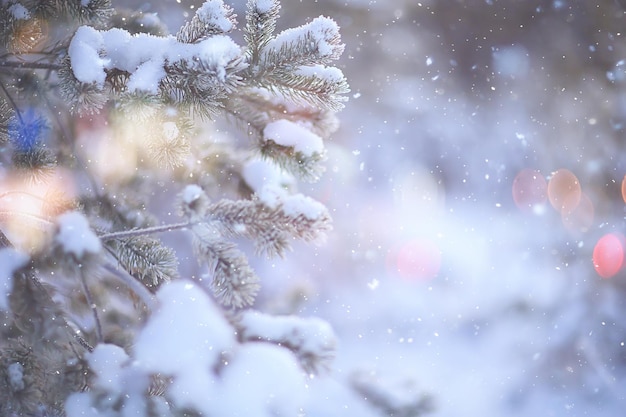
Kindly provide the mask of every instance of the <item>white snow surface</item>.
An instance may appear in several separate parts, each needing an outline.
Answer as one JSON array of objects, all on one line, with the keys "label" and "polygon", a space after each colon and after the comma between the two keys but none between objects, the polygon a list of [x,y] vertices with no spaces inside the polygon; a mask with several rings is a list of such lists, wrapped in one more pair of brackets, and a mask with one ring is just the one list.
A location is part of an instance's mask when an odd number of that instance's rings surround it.
[{"label": "white snow surface", "polygon": [[276,0],[256,0],[255,4],[256,10],[260,13],[268,13],[271,9],[276,3]]},{"label": "white snow surface", "polygon": [[16,270],[24,266],[28,261],[28,256],[11,248],[2,248],[0,251],[0,310],[8,311],[9,305],[9,300],[8,298],[13,288],[13,275]]},{"label": "white snow surface", "polygon": [[277,316],[265,314],[258,311],[250,310],[242,314],[240,323],[243,328],[242,338],[251,340],[258,339],[285,343],[304,354],[313,354],[317,356],[322,356],[327,352],[335,347],[336,337],[330,325],[324,320],[314,317],[305,318],[296,316]]},{"label": "white snow surface", "polygon": [[122,367],[129,361],[129,357],[121,347],[110,344],[100,344],[94,348],[93,352],[87,354],[86,356],[90,369],[95,373],[96,377],[95,385],[110,392],[118,393],[123,392],[125,382],[123,378],[124,374]]},{"label": "white snow surface", "polygon": [[23,377],[23,365],[18,362],[14,362],[7,367],[7,371],[8,381],[11,388],[14,392],[24,389],[25,383]]},{"label": "white snow surface", "polygon": [[107,70],[118,69],[130,73],[128,87],[131,92],[142,91],[154,94],[158,93],[160,80],[165,76],[164,66],[166,61],[170,63],[186,61],[193,67],[194,58],[203,62],[205,66],[215,73],[217,81],[225,82],[225,66],[241,54],[241,48],[228,36],[216,35],[197,43],[189,44],[178,42],[174,36],[160,37],[142,33],[133,35],[123,29],[115,28],[101,32],[89,26],[80,26],[76,32],[70,44],[68,51],[73,72],[76,78],[83,83],[94,83],[100,87],[104,84]]},{"label": "white snow surface", "polygon": [[10,12],[12,16],[12,17],[17,20],[26,20],[30,18],[30,14],[28,11],[22,4],[18,3],[13,3],[12,5],[8,7],[9,14]]},{"label": "white snow surface", "polygon": [[212,408],[214,416],[290,417],[300,415],[301,408],[306,402],[305,382],[303,372],[297,364],[297,359],[289,350],[270,344],[260,342],[256,343],[247,343],[240,346],[233,361],[224,368],[217,394],[218,401],[213,401]]},{"label": "white snow surface", "polygon": [[294,178],[268,159],[260,158],[254,158],[247,161],[244,165],[242,172],[243,177],[246,182],[255,193],[260,194],[266,186],[275,187],[282,189],[295,185]]},{"label": "white snow surface", "polygon": [[102,247],[100,240],[90,228],[88,221],[84,215],[76,211],[72,211],[60,215],[57,220],[58,232],[55,237],[56,242],[62,247],[64,252],[73,255],[78,259],[82,258],[87,254],[95,254],[99,253]]},{"label": "white snow surface", "polygon": [[134,356],[142,369],[169,375],[176,375],[187,372],[194,374],[207,371],[219,361],[221,353],[231,350],[235,343],[234,331],[210,298],[201,289],[191,282],[182,280],[168,283],[162,286],[157,295],[159,307],[138,336],[134,350]]},{"label": "white snow surface", "polygon": [[285,30],[279,33],[268,45],[268,49],[280,50],[281,47],[303,41],[309,36],[318,48],[319,56],[324,57],[330,57],[333,53],[335,47],[328,42],[339,35],[339,28],[336,22],[330,18],[321,16],[314,19],[310,22],[304,25],[298,27]]},{"label": "white snow surface", "polygon": [[188,184],[184,189],[182,193],[182,198],[184,203],[189,204],[193,203],[195,201],[205,195],[205,194],[201,187],[195,184]]},{"label": "white snow surface", "polygon": [[275,121],[268,123],[263,130],[263,135],[265,140],[271,140],[280,145],[288,147],[293,147],[295,151],[309,157],[315,154],[320,154],[324,152],[324,147],[322,139],[305,127],[291,121],[284,119],[280,119]]},{"label": "white snow surface", "polygon": [[292,194],[285,188],[293,184],[294,178],[283,171],[277,166],[268,160],[264,159],[251,159],[244,166],[242,171],[243,177],[246,182],[264,204],[271,208],[281,207],[284,213],[294,218],[300,215],[312,220],[317,219],[328,212],[325,206],[312,198],[299,193]]},{"label": "white snow surface", "polygon": [[318,65],[313,66],[302,66],[297,69],[296,74],[309,77],[313,77],[324,80],[328,82],[340,82],[345,78],[343,72],[339,68],[330,66]]},{"label": "white snow surface", "polygon": [[158,373],[175,377],[170,389],[172,394],[178,401],[180,406],[189,406],[210,415],[212,405],[215,401],[215,377],[211,370],[220,362],[222,353],[234,350],[236,343],[234,331],[219,309],[208,296],[192,282],[180,280],[164,284],[157,293],[157,298],[160,304],[157,310],[137,337],[134,349],[134,355],[138,368],[147,372]]},{"label": "white snow surface", "polygon": [[[137,368],[147,373],[158,373],[174,377],[168,391],[180,407],[188,406],[208,415],[253,415],[264,417],[296,415],[304,401],[305,395],[303,374],[294,355],[287,349],[264,343],[248,343],[241,345],[235,340],[235,331],[209,297],[192,282],[180,280],[165,284],[157,293],[160,306],[141,331],[136,341],[133,357]],[[105,360],[98,360],[99,365],[112,361],[123,360],[123,355],[112,352],[98,352],[96,358],[104,356]],[[223,366],[218,375],[213,370]]]}]

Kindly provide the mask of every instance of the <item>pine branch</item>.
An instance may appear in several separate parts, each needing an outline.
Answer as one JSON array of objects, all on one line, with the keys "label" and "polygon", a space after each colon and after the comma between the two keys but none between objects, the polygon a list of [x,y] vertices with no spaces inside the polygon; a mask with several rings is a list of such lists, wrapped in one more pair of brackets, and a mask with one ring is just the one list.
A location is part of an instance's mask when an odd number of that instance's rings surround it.
[{"label": "pine branch", "polygon": [[93,83],[82,83],[77,80],[72,71],[69,56],[62,60],[58,71],[58,75],[61,81],[60,86],[60,91],[61,95],[69,105],[69,109],[71,113],[81,115],[91,115],[99,113],[109,99],[104,91]]},{"label": "pine branch", "polygon": [[196,254],[207,264],[209,271],[210,288],[222,305],[239,308],[252,304],[260,288],[259,279],[251,268],[245,255],[232,243],[210,238],[194,229],[195,247]]},{"label": "pine branch", "polygon": [[272,343],[286,348],[294,352],[304,370],[308,373],[318,374],[323,370],[328,370],[335,354],[336,344],[336,338],[329,324],[321,319],[313,318],[302,318],[294,316],[272,316],[252,310],[246,310],[239,315],[235,323],[238,329],[237,333],[241,341],[260,341]]},{"label": "pine branch", "polygon": [[309,23],[296,28],[288,29],[280,33],[271,41],[263,52],[262,60],[266,70],[285,68],[296,68],[301,66],[328,65],[334,61],[339,59],[344,50],[345,46],[341,41],[338,25],[330,18],[320,16]]},{"label": "pine branch", "polygon": [[124,268],[130,274],[145,285],[149,287],[157,287],[162,283],[178,277],[177,266],[178,262],[175,254],[173,250],[164,246],[158,240],[144,236],[137,236],[124,239],[118,239],[109,243],[113,253],[118,261]]},{"label": "pine branch", "polygon": [[226,104],[226,109],[230,114],[255,130],[260,135],[264,127],[273,120],[282,119],[309,125],[311,132],[325,139],[338,129],[338,121],[334,112],[325,107],[319,107],[304,103],[297,105],[286,96],[277,91],[273,92],[257,87],[240,89],[231,96]]},{"label": "pine branch", "polygon": [[17,61],[8,61],[2,60],[0,63],[0,68],[23,69],[40,69],[53,70],[58,71],[64,67],[60,64],[41,62]]},{"label": "pine branch", "polygon": [[222,0],[207,0],[197,11],[193,18],[182,26],[176,36],[177,40],[184,43],[197,43],[210,37],[216,35],[224,34],[231,31],[236,25],[236,15],[234,15],[232,7],[224,4]]},{"label": "pine branch", "polygon": [[98,312],[97,307],[86,281],[84,268],[81,268],[79,274],[83,292],[88,306],[92,313],[95,325],[96,336],[98,344],[103,342],[103,338],[102,327]]},{"label": "pine branch", "polygon": [[246,24],[244,30],[244,37],[247,47],[246,54],[251,65],[251,70],[253,74],[257,73],[259,63],[261,59],[261,53],[272,40],[280,10],[280,3],[275,0],[264,1],[261,5],[258,0],[247,0]]},{"label": "pine branch", "polygon": [[265,253],[268,257],[284,256],[286,250],[291,249],[291,242],[297,239],[307,242],[319,241],[330,228],[330,218],[328,214],[323,212],[320,216],[309,218],[302,214],[296,212],[290,213],[286,211],[284,206],[279,204],[274,207],[269,206],[260,200],[240,200],[236,201],[222,200],[208,207],[207,218],[224,236],[241,236],[252,240],[258,253]]},{"label": "pine branch", "polygon": [[259,147],[262,156],[271,160],[284,170],[294,175],[304,181],[311,182],[317,182],[325,170],[325,168],[322,163],[326,160],[326,156],[325,152],[321,153],[316,153],[309,155],[295,151],[293,147],[280,145],[271,140],[264,140]]},{"label": "pine branch", "polygon": [[317,108],[327,109],[334,112],[341,110],[344,106],[343,102],[347,101],[347,97],[342,96],[350,91],[347,82],[341,73],[328,75],[323,73],[326,68],[320,69],[318,74],[315,73],[315,67],[303,67],[304,71],[300,72],[291,70],[277,70],[267,74],[261,83],[264,87],[277,92],[290,98],[297,103],[305,103]]},{"label": "pine branch", "polygon": [[[11,294],[11,310],[18,326],[26,337],[38,342],[63,343],[64,340],[75,341],[81,346],[89,351],[94,349],[69,325],[67,320],[51,297],[47,290],[35,275],[35,270],[30,264],[13,275],[13,290]],[[13,248],[12,243],[0,229],[0,248]],[[59,329],[63,329],[61,333],[64,337],[56,337],[51,334]]]},{"label": "pine branch", "polygon": [[183,60],[173,63],[167,67],[165,76],[161,82],[161,87],[170,101],[183,108],[187,108],[190,113],[205,118],[213,118],[223,107],[223,102],[241,83],[241,77],[237,74],[245,68],[242,57],[236,57],[223,67],[216,66],[210,62],[201,60],[191,61]]},{"label": "pine branch", "polygon": [[173,231],[173,230],[186,229],[194,224],[190,222],[180,222],[182,223],[169,224],[158,226],[134,229],[116,232],[112,232],[100,234],[99,237],[103,242],[109,240],[130,238],[152,234]]},{"label": "pine branch", "polygon": [[0,97],[0,144],[3,144],[10,140],[9,129],[13,122],[12,121],[14,117],[14,111],[9,105],[6,100]]}]

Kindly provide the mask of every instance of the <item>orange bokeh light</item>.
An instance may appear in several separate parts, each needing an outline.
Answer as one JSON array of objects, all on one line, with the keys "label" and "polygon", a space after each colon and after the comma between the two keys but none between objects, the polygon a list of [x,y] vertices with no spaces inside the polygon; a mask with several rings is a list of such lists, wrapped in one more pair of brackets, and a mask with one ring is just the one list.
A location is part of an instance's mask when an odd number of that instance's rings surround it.
[{"label": "orange bokeh light", "polygon": [[579,181],[575,174],[566,169],[560,169],[554,172],[548,183],[548,198],[552,206],[559,212],[573,212],[581,201],[582,189]]},{"label": "orange bokeh light", "polygon": [[14,244],[20,249],[33,252],[45,243],[47,232],[51,226],[47,211],[51,203],[55,204],[54,199],[63,196],[64,199],[69,201],[74,199],[76,194],[72,174],[61,168],[56,168],[46,179],[38,182],[23,176],[3,178],[0,182],[0,212],[2,219],[3,230]]}]

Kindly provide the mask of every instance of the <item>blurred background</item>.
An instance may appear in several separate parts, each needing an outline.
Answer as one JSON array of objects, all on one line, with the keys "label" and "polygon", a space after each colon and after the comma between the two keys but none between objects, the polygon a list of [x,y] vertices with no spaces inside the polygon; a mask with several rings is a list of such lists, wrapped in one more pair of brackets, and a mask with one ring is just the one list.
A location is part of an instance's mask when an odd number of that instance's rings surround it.
[{"label": "blurred background", "polygon": [[[277,313],[319,316],[332,323],[340,342],[332,373],[310,383],[316,398],[307,416],[419,416],[427,394],[435,416],[617,416],[626,404],[626,328],[626,273],[623,269],[626,160],[623,147],[626,124],[626,5],[624,1],[512,0],[303,0],[283,2],[279,30],[299,25],[323,13],[339,23],[346,49],[340,65],[351,85],[350,101],[339,115],[342,125],[329,144],[327,171],[321,182],[301,189],[326,204],[334,215],[334,232],[322,247],[298,246],[285,261],[255,264],[265,286],[257,307]],[[144,3],[143,11],[156,12],[174,33],[201,3],[179,1]],[[245,14],[245,0],[233,2],[241,23]],[[386,398],[377,402],[375,392]]]}]

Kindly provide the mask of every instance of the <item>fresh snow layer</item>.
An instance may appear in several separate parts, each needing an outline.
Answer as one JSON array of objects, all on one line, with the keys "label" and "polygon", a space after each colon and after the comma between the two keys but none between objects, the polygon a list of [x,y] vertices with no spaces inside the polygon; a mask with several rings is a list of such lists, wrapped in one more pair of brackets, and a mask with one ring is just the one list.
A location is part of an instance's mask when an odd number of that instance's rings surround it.
[{"label": "fresh snow layer", "polygon": [[290,194],[285,188],[286,186],[293,185],[293,178],[284,172],[274,164],[267,160],[261,159],[254,159],[247,162],[244,166],[242,172],[244,179],[263,203],[270,208],[275,208],[280,206],[284,213],[289,216],[294,218],[300,215],[312,220],[317,219],[328,212],[324,205],[309,197],[302,194]]},{"label": "fresh snow layer", "polygon": [[295,151],[309,157],[315,154],[321,154],[324,150],[323,142],[321,138],[306,128],[296,123],[284,119],[280,119],[267,124],[263,131],[264,140],[271,140],[280,145],[289,147],[293,147]]},{"label": "fresh snow layer", "polygon": [[330,43],[331,39],[336,39],[339,35],[339,28],[335,21],[327,17],[321,16],[316,18],[309,23],[298,27],[285,30],[278,34],[275,39],[268,44],[268,49],[280,50],[284,46],[304,41],[308,39],[316,45],[318,49],[318,55],[322,57],[328,57],[332,56],[335,50],[335,46]]},{"label": "fresh snow layer", "polygon": [[225,6],[222,0],[208,0],[197,10],[196,15],[201,22],[208,26],[219,28],[222,32],[230,32],[233,28],[233,24],[230,20],[226,18],[228,10]]},{"label": "fresh snow layer", "polygon": [[61,245],[64,251],[69,254],[73,254],[76,258],[80,259],[86,254],[95,254],[101,251],[101,243],[99,239],[91,229],[85,216],[78,212],[66,212],[60,216],[57,221],[59,230],[55,238],[56,242]]},{"label": "fresh snow layer", "polygon": [[76,78],[82,83],[93,83],[102,88],[106,78],[106,71],[116,69],[130,73],[128,87],[130,92],[143,91],[154,94],[158,93],[159,83],[166,74],[164,65],[185,61],[193,68],[199,60],[204,67],[215,74],[216,80],[224,83],[226,74],[225,66],[241,55],[241,48],[228,36],[216,35],[197,43],[189,44],[178,42],[174,36],[160,37],[142,33],[133,35],[123,29],[115,28],[101,32],[89,26],[80,26],[76,32],[70,44],[68,51],[73,72]]},{"label": "fresh snow layer", "polygon": [[264,13],[268,13],[276,3],[276,0],[257,0],[255,3],[255,7],[257,11],[258,12],[264,14]]}]

